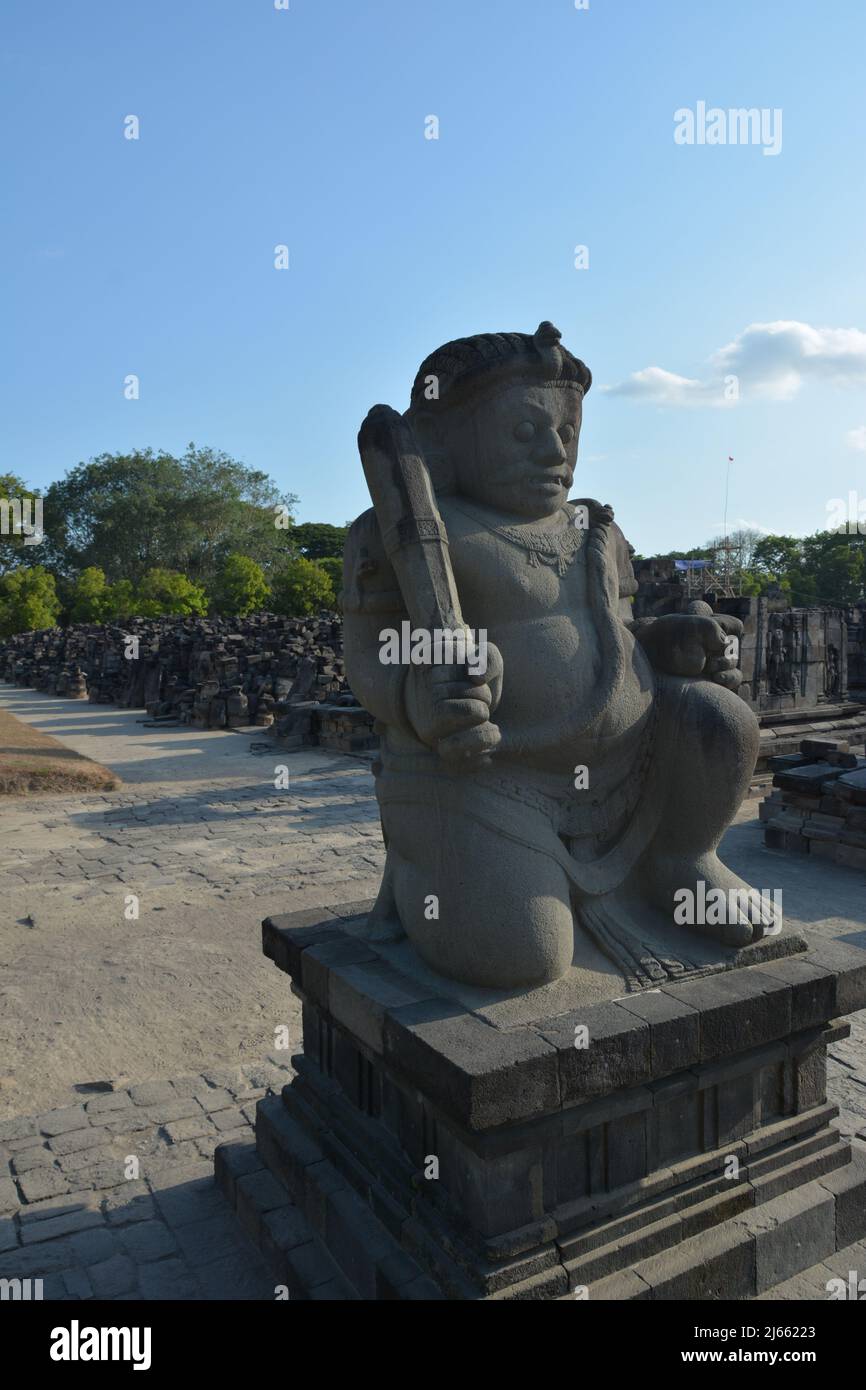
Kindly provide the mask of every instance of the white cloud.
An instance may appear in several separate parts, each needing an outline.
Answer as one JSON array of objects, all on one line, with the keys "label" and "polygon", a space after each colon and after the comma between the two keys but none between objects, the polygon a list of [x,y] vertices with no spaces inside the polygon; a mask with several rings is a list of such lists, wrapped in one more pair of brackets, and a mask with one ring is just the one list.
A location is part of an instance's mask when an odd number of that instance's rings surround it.
[{"label": "white cloud", "polygon": [[648,367],[631,375],[626,381],[616,386],[600,388],[610,393],[653,401],[658,404],[667,405],[713,404],[712,395],[714,390],[699,380],[685,377],[667,371],[659,367]]},{"label": "white cloud", "polygon": [[607,393],[669,406],[728,406],[733,404],[731,382],[735,378],[740,397],[789,400],[809,381],[822,381],[841,386],[866,385],[866,333],[854,328],[817,328],[795,320],[751,325],[709,359],[706,375],[702,378],[682,377],[657,366],[645,367],[622,382],[600,388]]},{"label": "white cloud", "polygon": [[845,436],[845,442],[848,447],[857,451],[866,452],[866,424],[848,431]]}]

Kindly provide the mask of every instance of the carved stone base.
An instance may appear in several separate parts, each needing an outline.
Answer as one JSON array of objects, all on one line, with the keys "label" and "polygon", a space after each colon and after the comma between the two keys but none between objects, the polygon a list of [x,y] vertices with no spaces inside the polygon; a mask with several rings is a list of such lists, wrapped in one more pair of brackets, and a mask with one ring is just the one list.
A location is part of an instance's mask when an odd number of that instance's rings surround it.
[{"label": "carved stone base", "polygon": [[401,971],[354,933],[364,918],[335,917],[323,923],[306,912],[265,921],[264,950],[288,975],[303,1004],[304,1048],[293,1083],[258,1106],[256,1133],[259,1156],[307,1218],[352,1288],[361,1298],[556,1299],[587,1291],[590,1298],[743,1298],[761,1292],[866,1234],[866,1167],[835,1131],[825,1093],[826,1044],[849,1031],[841,1016],[866,1005],[866,951],[833,942],[811,942],[806,953],[536,1018],[456,1001],[446,981],[433,985]]}]

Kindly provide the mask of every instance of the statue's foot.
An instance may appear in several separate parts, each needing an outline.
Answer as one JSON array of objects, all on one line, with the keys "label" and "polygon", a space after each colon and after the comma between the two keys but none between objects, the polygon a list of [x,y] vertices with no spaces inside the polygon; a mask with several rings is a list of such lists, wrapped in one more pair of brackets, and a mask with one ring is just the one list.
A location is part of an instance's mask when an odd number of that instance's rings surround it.
[{"label": "statue's foot", "polygon": [[366,922],[355,934],[370,943],[384,943],[398,941],[406,935],[397,910],[393,889],[393,864],[386,859],[386,865],[376,902],[370,912]]},{"label": "statue's foot", "polygon": [[674,924],[719,941],[728,947],[743,947],[761,939],[765,933],[777,934],[781,925],[777,910],[767,896],[754,889],[722,863],[715,854],[708,854],[695,861],[684,862],[682,858],[655,855],[644,864],[644,884],[651,901],[668,915]]},{"label": "statue's foot", "polygon": [[398,941],[406,935],[395,909],[391,912],[382,914],[377,916],[375,907],[369,915],[366,923],[354,933],[360,938],[372,943],[384,943]]}]

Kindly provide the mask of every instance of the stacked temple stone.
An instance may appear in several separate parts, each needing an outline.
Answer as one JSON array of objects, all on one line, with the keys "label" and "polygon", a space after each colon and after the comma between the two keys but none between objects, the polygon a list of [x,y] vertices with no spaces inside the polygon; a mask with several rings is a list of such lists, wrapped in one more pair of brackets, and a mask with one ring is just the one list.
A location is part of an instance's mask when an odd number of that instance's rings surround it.
[{"label": "stacked temple stone", "polygon": [[85,655],[89,630],[88,624],[65,630],[58,628],[18,634],[0,643],[0,675],[9,683],[26,686],[67,698],[87,698],[87,687]]},{"label": "stacked temple stone", "polygon": [[324,613],[313,618],[291,618],[261,613],[245,618],[134,618],[124,625],[82,624],[14,635],[0,645],[0,674],[7,682],[61,696],[148,710],[150,718],[211,728],[257,725],[292,731],[299,744],[319,741],[318,724],[325,726],[322,742],[370,744],[373,718],[360,710],[348,687],[343,667],[341,622],[336,615]]},{"label": "stacked temple stone", "polygon": [[[858,743],[866,734],[866,606],[792,608],[780,591],[759,597],[711,597],[715,613],[737,617],[743,624],[738,662],[744,678],[738,693],[753,708],[760,721],[761,739],[756,769],[766,771],[775,756],[796,754],[801,741],[816,733]],[[686,611],[695,596],[669,559],[649,559],[634,564],[638,587],[634,602],[634,617],[641,619]]]},{"label": "stacked temple stone", "polygon": [[764,825],[765,842],[768,847],[815,855],[847,867],[866,870],[866,757],[859,757],[850,751],[847,743],[824,740],[803,740],[799,754],[771,759],[771,766],[774,771],[774,790],[761,804],[759,813]]},{"label": "stacked temple stone", "polygon": [[379,741],[374,718],[360,706],[352,694],[347,694],[327,703],[316,703],[309,701],[293,704],[274,725],[272,731],[281,747],[289,751],[305,745],[317,745],[334,751],[356,753],[377,748]]},{"label": "stacked temple stone", "polygon": [[866,697],[866,600],[862,600],[849,609],[847,629],[848,641],[848,677],[850,690],[860,698]]}]

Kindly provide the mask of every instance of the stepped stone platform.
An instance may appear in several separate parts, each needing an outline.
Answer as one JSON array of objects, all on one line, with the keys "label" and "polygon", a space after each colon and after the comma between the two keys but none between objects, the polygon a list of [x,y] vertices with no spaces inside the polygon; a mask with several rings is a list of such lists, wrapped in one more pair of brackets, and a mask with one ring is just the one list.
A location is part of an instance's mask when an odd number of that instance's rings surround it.
[{"label": "stepped stone platform", "polygon": [[[853,944],[810,939],[798,954],[589,1005],[567,1000],[564,984],[485,1001],[424,971],[400,967],[362,937],[368,904],[350,904],[325,921],[308,912],[265,920],[264,951],[290,977],[303,1006],[304,1046],[292,1083],[256,1106],[256,1155],[217,1156],[217,1176],[273,1270],[285,1273],[300,1213],[330,1254],[336,1295],[375,1299],[746,1298],[760,1295],[866,1236],[866,1160],[836,1130],[826,1095],[826,1048],[849,1034],[845,1015],[866,1006],[866,951]],[[265,1190],[270,1209],[256,1207],[247,1189]],[[590,1045],[574,1045],[585,1027]]]},{"label": "stepped stone platform", "polygon": [[772,758],[798,754],[802,740],[816,739],[845,740],[849,746],[863,746],[866,741],[866,703],[845,702],[838,704],[796,709],[780,713],[765,713],[761,715],[760,745],[756,768],[758,772],[772,770]]}]

